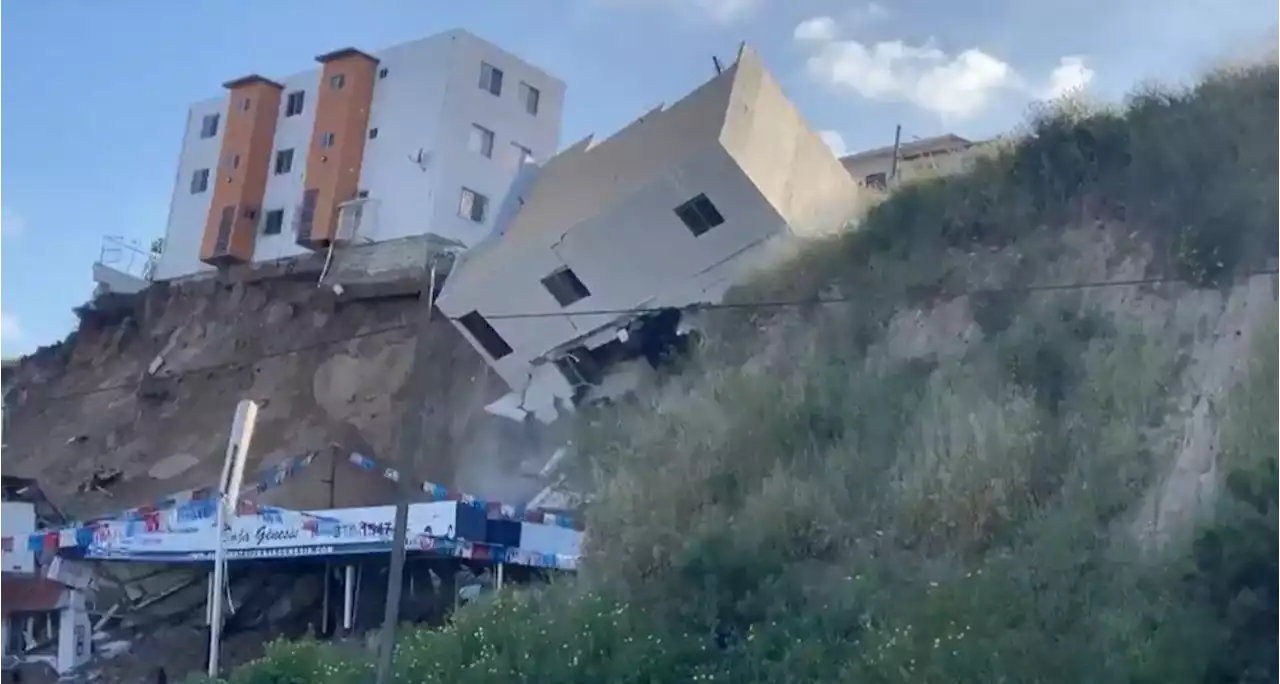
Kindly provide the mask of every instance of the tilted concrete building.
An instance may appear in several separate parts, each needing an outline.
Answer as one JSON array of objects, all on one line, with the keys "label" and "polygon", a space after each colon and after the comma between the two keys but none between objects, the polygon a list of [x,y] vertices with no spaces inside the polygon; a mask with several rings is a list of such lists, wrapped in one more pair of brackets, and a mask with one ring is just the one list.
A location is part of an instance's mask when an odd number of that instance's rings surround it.
[{"label": "tilted concrete building", "polygon": [[857,208],[858,186],[764,68],[756,54],[744,46],[736,63],[672,106],[654,109],[610,138],[595,144],[589,136],[538,167],[527,164],[506,197],[491,235],[460,258],[440,294],[437,304],[513,390],[489,410],[521,419],[528,411],[547,421],[605,382],[620,361],[656,355],[654,349],[677,339],[681,307],[719,300],[765,252],[765,244],[781,236],[829,231],[844,224]]}]

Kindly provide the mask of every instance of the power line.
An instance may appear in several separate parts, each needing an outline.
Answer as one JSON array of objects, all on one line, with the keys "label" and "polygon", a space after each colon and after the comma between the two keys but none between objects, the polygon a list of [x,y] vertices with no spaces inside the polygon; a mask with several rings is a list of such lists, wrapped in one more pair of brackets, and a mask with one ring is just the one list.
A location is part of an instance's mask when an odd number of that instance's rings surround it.
[{"label": "power line", "polygon": [[[674,308],[692,312],[708,311],[755,310],[810,307],[865,302],[874,297],[862,294],[785,300],[748,302],[703,303],[680,307],[642,307],[565,311],[523,312],[484,315],[487,320],[510,320],[573,316],[608,315],[613,316],[640,315],[660,312]],[[949,300],[966,296],[1088,290],[1191,282],[1189,278],[1172,276],[1056,284],[971,288],[941,293],[934,299]],[[291,355],[315,349],[412,328],[412,323],[401,323],[338,338],[327,339],[258,355],[250,358],[188,369],[159,378],[169,379],[250,366],[267,359]],[[131,381],[36,399],[35,403],[62,401],[100,393],[137,388],[143,381]],[[1243,274],[1234,279],[1238,281],[1260,276],[1280,276],[1279,270],[1261,270]]]}]

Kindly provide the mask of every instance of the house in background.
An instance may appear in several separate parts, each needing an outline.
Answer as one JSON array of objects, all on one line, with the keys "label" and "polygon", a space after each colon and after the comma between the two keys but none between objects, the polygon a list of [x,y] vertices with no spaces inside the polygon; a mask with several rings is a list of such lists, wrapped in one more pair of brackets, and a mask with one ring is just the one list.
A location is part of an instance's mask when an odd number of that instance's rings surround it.
[{"label": "house in background", "polygon": [[[898,145],[897,182],[954,174],[968,169],[972,162],[974,149],[978,144],[954,134],[944,135],[911,141]],[[884,190],[888,188],[894,172],[894,146],[889,146],[843,156],[840,161],[851,177],[864,187]]]},{"label": "house in background", "polygon": [[680,309],[696,303],[717,301],[769,252],[767,244],[783,236],[830,231],[844,225],[859,205],[859,189],[827,147],[783,93],[752,49],[742,48],[736,63],[672,106],[656,108],[611,137],[596,144],[588,137],[538,167],[523,170],[501,210],[493,235],[461,256],[437,298],[437,305],[513,390],[489,410],[521,420],[529,412],[548,422],[583,397],[606,386],[625,363],[656,362],[684,331]]},{"label": "house in background", "polygon": [[426,258],[426,233],[471,246],[488,234],[511,179],[526,158],[545,160],[557,151],[565,87],[562,81],[464,30],[453,30],[372,53],[348,47],[315,57],[319,67],[278,80],[252,74],[226,82],[224,95],[193,104],[188,112],[165,237],[152,280],[169,280],[209,273],[222,266],[297,257],[341,243],[369,251],[381,247],[391,261]]}]

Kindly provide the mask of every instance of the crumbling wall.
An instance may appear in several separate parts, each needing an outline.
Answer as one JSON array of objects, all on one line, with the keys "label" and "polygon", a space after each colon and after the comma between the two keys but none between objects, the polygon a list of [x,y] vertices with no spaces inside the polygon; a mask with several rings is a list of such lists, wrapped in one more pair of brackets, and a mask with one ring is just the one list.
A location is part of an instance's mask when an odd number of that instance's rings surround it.
[{"label": "crumbling wall", "polygon": [[[320,452],[312,465],[261,497],[264,502],[287,507],[357,506],[389,502],[391,486],[378,474],[361,471],[345,462],[353,450],[391,466],[396,434],[409,389],[406,385],[413,352],[412,323],[418,304],[415,280],[378,288],[317,288],[313,263],[307,268],[262,269],[176,285],[157,284],[136,296],[115,298],[83,313],[81,327],[65,341],[24,358],[6,382],[4,473],[35,477],[58,506],[71,516],[90,517],[150,503],[176,491],[217,484],[234,405],[244,397],[258,401],[261,408],[246,472],[250,474],[305,452]],[[417,476],[487,497],[528,498],[543,486],[522,476],[522,461],[549,458],[559,444],[549,430],[514,425],[485,413],[483,407],[507,390],[450,324],[436,324],[428,332],[425,426]],[[464,460],[482,477],[458,477]]]}]

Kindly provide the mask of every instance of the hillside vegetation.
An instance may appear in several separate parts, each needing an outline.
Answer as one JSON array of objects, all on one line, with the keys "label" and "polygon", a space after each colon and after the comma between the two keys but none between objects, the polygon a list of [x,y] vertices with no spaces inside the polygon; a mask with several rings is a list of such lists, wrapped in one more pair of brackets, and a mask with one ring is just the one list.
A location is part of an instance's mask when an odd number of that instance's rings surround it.
[{"label": "hillside vegetation", "polygon": [[[581,416],[581,478],[597,493],[588,514],[590,555],[578,577],[541,590],[512,591],[460,611],[445,629],[410,631],[398,648],[399,681],[428,682],[1231,682],[1276,680],[1277,337],[1274,289],[1262,275],[1266,306],[1219,336],[1198,331],[1186,311],[1234,312],[1245,274],[1272,267],[1277,251],[1277,68],[1267,62],[1212,75],[1190,89],[1140,90],[1121,108],[1097,110],[1066,104],[1033,119],[1026,136],[983,159],[968,175],[906,186],[870,211],[856,230],[807,247],[790,262],[735,294],[743,301],[828,297],[838,304],[708,312],[708,338],[693,358],[645,398]],[[300,641],[280,644],[232,677],[243,684],[368,681],[370,656]],[[1202,427],[1187,417],[1209,391],[1221,393],[1212,418],[1214,492],[1184,524],[1162,523],[1178,460]],[[1220,387],[1199,386],[1204,367],[1239,362]],[[1147,283],[1062,289],[1040,286],[1119,278]],[[1248,354],[1223,356],[1238,337]]]}]

